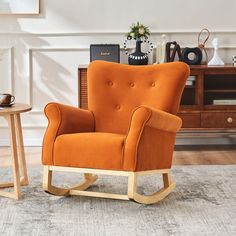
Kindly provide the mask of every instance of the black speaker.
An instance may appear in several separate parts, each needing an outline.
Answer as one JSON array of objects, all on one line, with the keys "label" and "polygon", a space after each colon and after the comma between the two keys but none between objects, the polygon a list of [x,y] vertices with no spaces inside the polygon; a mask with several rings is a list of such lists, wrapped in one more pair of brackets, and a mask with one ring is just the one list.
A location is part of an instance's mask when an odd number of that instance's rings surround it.
[{"label": "black speaker", "polygon": [[119,63],[120,61],[120,48],[119,44],[94,44],[90,45],[90,62],[94,61],[95,60],[102,60],[106,61],[115,62]]}]

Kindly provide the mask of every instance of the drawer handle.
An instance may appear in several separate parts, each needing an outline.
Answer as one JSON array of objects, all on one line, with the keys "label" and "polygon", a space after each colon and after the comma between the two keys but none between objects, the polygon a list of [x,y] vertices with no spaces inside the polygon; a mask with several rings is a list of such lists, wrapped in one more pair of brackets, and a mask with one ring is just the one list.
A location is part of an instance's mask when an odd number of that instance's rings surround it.
[{"label": "drawer handle", "polygon": [[232,123],[233,122],[233,118],[232,117],[228,117],[227,120],[228,123]]}]

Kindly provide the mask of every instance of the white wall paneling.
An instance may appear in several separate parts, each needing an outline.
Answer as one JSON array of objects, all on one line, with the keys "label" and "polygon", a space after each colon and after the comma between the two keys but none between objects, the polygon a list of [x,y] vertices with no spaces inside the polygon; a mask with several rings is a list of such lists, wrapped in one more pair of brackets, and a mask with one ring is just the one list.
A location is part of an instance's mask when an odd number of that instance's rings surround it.
[{"label": "white wall paneling", "polygon": [[14,81],[13,83],[14,77],[14,51],[13,47],[9,47],[7,48],[0,48],[0,69],[1,73],[0,80],[0,93],[13,93],[13,87]]},{"label": "white wall paneling", "polygon": [[28,102],[33,108],[31,114],[42,114],[45,105],[50,102],[59,102],[75,106],[78,106],[78,64],[88,64],[89,54],[89,48],[49,48],[45,49],[39,48],[31,48],[29,54],[29,97]]},{"label": "white wall paneling", "polygon": [[[14,48],[12,47],[7,47],[5,48],[0,48],[0,73],[1,71],[0,80],[0,93],[8,93],[12,94],[14,93],[13,89],[14,85]],[[0,119],[0,130],[1,128],[5,128],[7,127],[5,121],[4,123],[3,119]]]}]

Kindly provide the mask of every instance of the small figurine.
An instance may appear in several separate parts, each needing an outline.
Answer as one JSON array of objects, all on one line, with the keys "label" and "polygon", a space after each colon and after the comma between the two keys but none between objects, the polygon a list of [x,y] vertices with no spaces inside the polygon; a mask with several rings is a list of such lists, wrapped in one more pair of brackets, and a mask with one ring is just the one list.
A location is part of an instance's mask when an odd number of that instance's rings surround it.
[{"label": "small figurine", "polygon": [[[182,59],[181,49],[179,44],[175,41],[171,42],[167,42],[166,45],[166,58],[167,62],[171,62],[175,61],[176,54],[176,52],[179,58],[179,61],[183,60]],[[173,44],[173,48],[172,46]]]},{"label": "small figurine", "polygon": [[159,64],[160,63],[161,53],[161,44],[158,40],[156,47],[156,64]]},{"label": "small figurine", "polygon": [[212,41],[212,44],[214,48],[214,53],[213,57],[208,63],[209,66],[223,66],[224,64],[224,63],[221,59],[218,54],[219,44],[219,40],[218,38],[214,38]]},{"label": "small figurine", "polygon": [[165,61],[165,58],[166,54],[165,56],[166,51],[165,53],[166,43],[166,35],[164,34],[160,37],[162,37],[162,42],[157,42],[156,53],[156,62],[157,64],[162,63],[166,62]]}]

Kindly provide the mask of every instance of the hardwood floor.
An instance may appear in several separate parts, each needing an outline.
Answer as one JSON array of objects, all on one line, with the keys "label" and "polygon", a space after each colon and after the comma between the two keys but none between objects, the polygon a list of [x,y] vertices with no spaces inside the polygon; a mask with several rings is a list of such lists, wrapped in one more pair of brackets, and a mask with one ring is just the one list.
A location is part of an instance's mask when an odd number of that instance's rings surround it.
[{"label": "hardwood floor", "polygon": [[204,146],[200,145],[202,146],[176,146],[174,154],[174,164],[177,165],[225,165],[236,164],[236,145],[220,145]]},{"label": "hardwood floor", "polygon": [[[225,165],[236,164],[236,145],[232,146],[216,145],[218,146],[176,146],[174,154],[174,162],[173,160],[174,165]],[[27,165],[30,166],[37,165],[41,165],[41,147],[26,147],[25,149]],[[11,156],[9,147],[0,147],[0,167],[9,166],[11,163]]]}]

